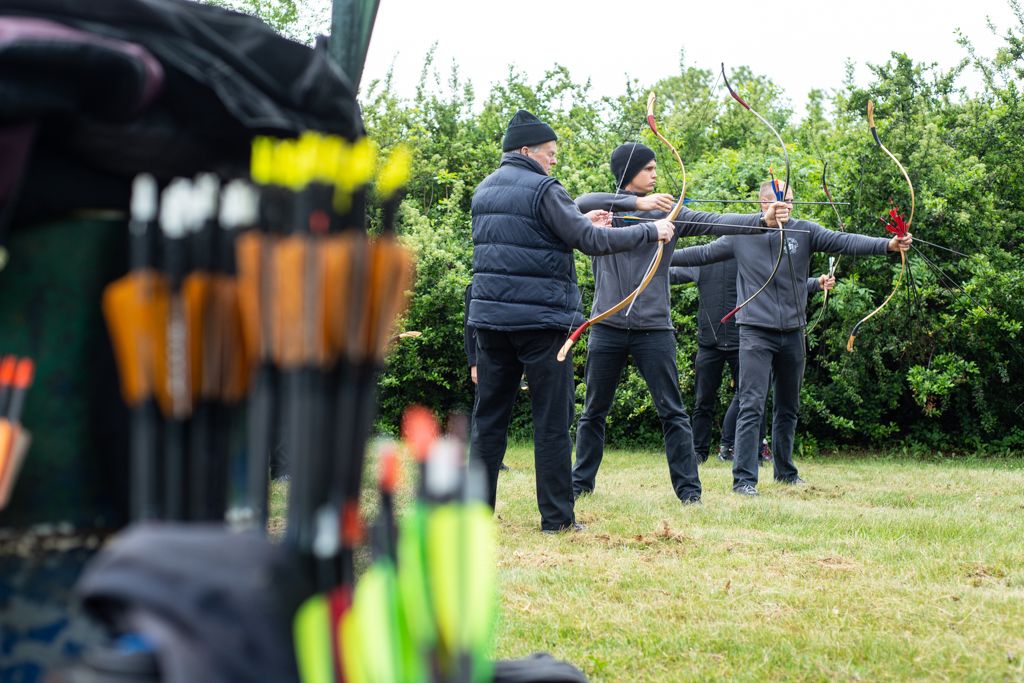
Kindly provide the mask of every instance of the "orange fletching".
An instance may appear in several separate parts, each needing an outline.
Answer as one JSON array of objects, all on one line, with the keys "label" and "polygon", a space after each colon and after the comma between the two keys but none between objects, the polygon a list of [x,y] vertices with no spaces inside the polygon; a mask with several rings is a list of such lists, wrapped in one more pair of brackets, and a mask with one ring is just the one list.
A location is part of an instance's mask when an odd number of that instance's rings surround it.
[{"label": "orange fletching", "polygon": [[193,272],[186,277],[182,285],[182,296],[186,323],[190,382],[193,400],[199,397],[212,398],[213,390],[212,383],[210,379],[211,369],[204,367],[208,359],[204,349],[204,339],[210,332],[205,329],[208,318],[211,284],[209,275],[202,272]]},{"label": "orange fletching", "polygon": [[263,345],[269,342],[261,333],[264,316],[269,315],[269,311],[263,310],[261,305],[263,272],[262,257],[266,237],[256,232],[245,232],[236,239],[236,253],[238,298],[246,357],[256,361],[263,356]]},{"label": "orange fletching", "polygon": [[294,235],[282,239],[274,246],[273,268],[274,288],[272,294],[273,338],[274,356],[279,365],[286,368],[297,368],[304,362],[303,327],[304,302],[303,297],[304,269],[306,264],[307,245],[304,236]]},{"label": "orange fletching", "polygon": [[325,311],[325,328],[326,342],[331,355],[341,355],[346,353],[348,349],[351,302],[353,290],[353,257],[356,247],[354,240],[359,239],[352,231],[344,234],[327,238],[322,245],[322,253]]},{"label": "orange fletching", "polygon": [[154,306],[161,304],[166,312],[167,282],[154,271],[148,270],[130,274],[108,285],[103,294],[102,307],[112,342],[121,382],[121,393],[127,405],[136,405],[154,393],[158,341],[166,338],[165,331],[163,335],[158,334]]}]

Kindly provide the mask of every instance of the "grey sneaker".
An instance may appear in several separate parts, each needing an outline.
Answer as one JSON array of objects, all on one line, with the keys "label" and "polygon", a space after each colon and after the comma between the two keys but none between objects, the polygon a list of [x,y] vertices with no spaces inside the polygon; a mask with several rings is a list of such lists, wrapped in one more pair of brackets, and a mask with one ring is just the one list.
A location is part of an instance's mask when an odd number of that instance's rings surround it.
[{"label": "grey sneaker", "polygon": [[720,445],[718,455],[718,459],[722,461],[733,461],[734,457],[734,449],[731,447],[726,448],[724,445]]},{"label": "grey sneaker", "polygon": [[560,529],[542,529],[542,534],[552,535],[571,532],[580,532],[585,530],[587,528],[583,523],[575,522],[570,526],[564,527]]},{"label": "grey sneaker", "polygon": [[755,486],[747,484],[736,487],[733,489],[734,493],[741,495],[753,497],[759,495],[759,494]]},{"label": "grey sneaker", "polygon": [[802,485],[807,484],[805,480],[798,476],[791,479],[777,479],[776,481],[783,484],[790,485]]},{"label": "grey sneaker", "polygon": [[681,499],[681,503],[684,507],[689,506],[702,506],[701,496],[692,496],[688,498]]}]

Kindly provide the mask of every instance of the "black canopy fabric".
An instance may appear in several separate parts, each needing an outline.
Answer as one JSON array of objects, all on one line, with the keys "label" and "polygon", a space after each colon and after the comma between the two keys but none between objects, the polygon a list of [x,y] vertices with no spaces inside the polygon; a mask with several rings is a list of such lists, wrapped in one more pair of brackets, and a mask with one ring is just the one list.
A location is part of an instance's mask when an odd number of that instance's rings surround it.
[{"label": "black canopy fabric", "polygon": [[228,177],[246,173],[251,139],[256,133],[288,137],[310,128],[354,139],[364,132],[353,88],[344,73],[329,59],[325,49],[311,48],[286,39],[253,17],[184,0],[0,0],[0,141],[13,148],[33,137],[27,163],[12,170],[17,154],[1,160],[0,207],[16,225],[54,216],[73,208],[125,208],[130,178],[145,170],[162,180],[210,169]]}]

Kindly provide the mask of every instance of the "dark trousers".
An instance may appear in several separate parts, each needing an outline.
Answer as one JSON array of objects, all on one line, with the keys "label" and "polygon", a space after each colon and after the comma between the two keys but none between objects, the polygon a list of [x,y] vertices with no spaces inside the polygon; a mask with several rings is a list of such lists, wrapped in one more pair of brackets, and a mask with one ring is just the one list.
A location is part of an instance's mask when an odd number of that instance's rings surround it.
[{"label": "dark trousers", "polygon": [[737,420],[733,476],[734,488],[744,485],[756,485],[758,480],[758,463],[759,431],[763,422],[764,405],[771,384],[774,390],[774,408],[772,426],[774,475],[776,480],[791,481],[799,475],[792,456],[805,360],[804,338],[802,330],[780,331],[740,325],[740,353],[739,414]]},{"label": "dark trousers", "polygon": [[[726,350],[707,346],[699,346],[695,359],[695,400],[692,416],[693,438],[694,451],[699,461],[704,462],[708,457],[711,433],[724,366],[728,364],[732,374],[733,384],[738,386],[739,350],[735,349]],[[731,446],[734,439],[736,411],[734,409],[736,402],[734,395],[722,424],[722,443],[727,446]]]},{"label": "dark trousers", "polygon": [[568,527],[575,523],[571,479],[571,446],[570,429],[574,411],[574,383],[572,361],[559,362],[555,356],[566,338],[564,332],[548,330],[505,332],[479,329],[477,333],[477,367],[478,381],[473,416],[471,455],[482,460],[488,475],[490,505],[495,506],[499,470],[507,447],[507,432],[513,407],[524,371],[528,381],[532,408],[537,500],[543,530],[556,530]]},{"label": "dark trousers", "polygon": [[677,496],[682,500],[700,496],[701,488],[693,446],[689,419],[681,398],[676,360],[676,343],[673,330],[626,330],[598,324],[591,331],[585,372],[586,380],[586,403],[577,429],[576,459],[573,471],[573,489],[575,493],[592,491],[603,455],[605,424],[626,360],[630,355],[646,382],[661,421],[672,486]]},{"label": "dark trousers", "polygon": [[[739,349],[723,349],[707,346],[699,346],[695,359],[695,401],[692,413],[693,440],[694,450],[699,462],[706,461],[709,454],[712,426],[718,401],[718,395],[724,366],[728,364],[731,374],[734,388],[739,386]],[[736,425],[738,414],[738,391],[734,393],[721,424],[721,444],[727,449],[734,448]],[[762,421],[757,451],[760,452],[760,446],[765,436],[764,422]]]}]

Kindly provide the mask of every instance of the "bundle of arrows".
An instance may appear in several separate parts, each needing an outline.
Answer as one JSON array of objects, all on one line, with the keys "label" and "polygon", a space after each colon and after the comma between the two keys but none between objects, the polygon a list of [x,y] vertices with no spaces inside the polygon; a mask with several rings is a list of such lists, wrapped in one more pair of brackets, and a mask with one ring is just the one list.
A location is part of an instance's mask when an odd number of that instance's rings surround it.
[{"label": "bundle of arrows", "polygon": [[27,393],[32,383],[34,374],[34,362],[31,358],[5,355],[0,363],[0,510],[5,508],[9,500],[19,471],[31,441],[31,435],[21,426],[21,417]]},{"label": "bundle of arrows", "polygon": [[[394,500],[399,479],[397,445],[385,442],[378,450],[379,511],[370,530],[370,565],[356,582],[350,572],[338,583],[328,581],[297,610],[293,628],[297,659],[303,683],[425,683],[429,682],[482,683],[493,679],[491,652],[497,610],[495,549],[496,532],[491,511],[485,499],[486,474],[466,461],[464,439],[452,433],[443,437],[431,411],[418,407],[408,410],[402,424],[405,446],[418,464],[417,493],[400,520],[396,519]],[[315,553],[329,571],[332,557],[338,552],[351,554],[351,533],[336,534],[326,528],[316,539]],[[345,520],[351,527],[360,525],[358,516]]]},{"label": "bundle of arrows", "polygon": [[[354,142],[310,132],[295,140],[255,139],[250,183],[235,179],[223,188],[213,175],[173,180],[160,194],[154,179],[140,175],[132,191],[130,274],[110,285],[102,302],[115,348],[124,399],[131,409],[131,494],[133,519],[224,520],[243,526],[266,528],[271,453],[283,452],[290,481],[286,539],[313,565],[313,539],[322,518],[333,517],[335,528],[344,529],[343,519],[356,516],[365,450],[375,414],[376,383],[393,336],[394,324],[405,308],[414,272],[413,256],[395,237],[395,219],[410,166],[409,152],[397,147],[380,165],[375,145],[365,137]],[[375,238],[367,235],[366,207],[374,185],[382,206],[382,224]],[[341,576],[343,560],[338,559],[332,574]]]}]

